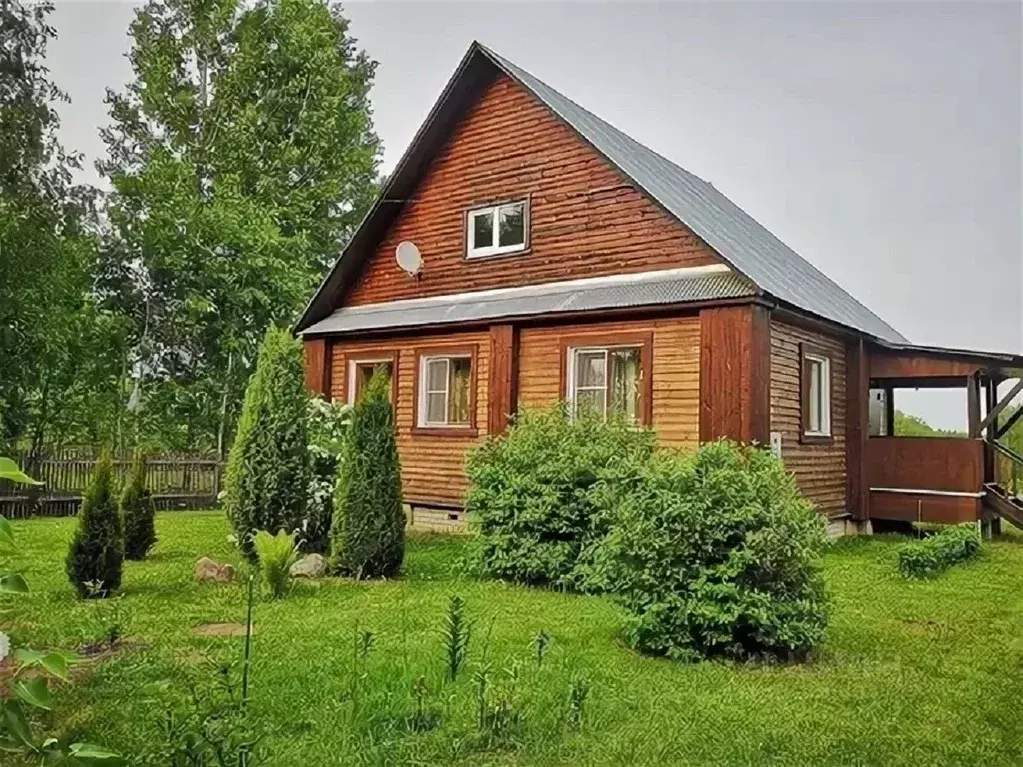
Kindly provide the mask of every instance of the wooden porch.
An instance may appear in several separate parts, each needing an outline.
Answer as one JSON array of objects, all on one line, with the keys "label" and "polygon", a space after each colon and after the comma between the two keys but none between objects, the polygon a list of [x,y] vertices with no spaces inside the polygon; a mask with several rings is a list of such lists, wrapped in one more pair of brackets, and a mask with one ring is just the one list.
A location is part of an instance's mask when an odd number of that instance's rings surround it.
[{"label": "wooden porch", "polygon": [[[1002,518],[1023,528],[1023,458],[1004,443],[1003,437],[1023,415],[1023,406],[1010,411],[1011,402],[1023,391],[1023,357],[927,347],[872,347],[864,350],[859,391],[849,390],[858,400],[856,414],[860,421],[860,471],[851,468],[850,483],[859,480],[860,519],[912,522],[947,523],[980,522],[988,532],[997,532]],[[964,390],[968,432],[962,436],[909,437],[894,434],[894,392],[900,388],[952,388]]]}]

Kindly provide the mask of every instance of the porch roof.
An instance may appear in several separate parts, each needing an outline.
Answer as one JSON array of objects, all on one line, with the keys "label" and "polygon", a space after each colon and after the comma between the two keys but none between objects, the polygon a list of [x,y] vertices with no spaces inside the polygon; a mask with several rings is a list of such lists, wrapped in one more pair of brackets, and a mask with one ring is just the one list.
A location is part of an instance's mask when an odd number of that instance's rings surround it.
[{"label": "porch roof", "polygon": [[710,265],[558,282],[478,291],[341,308],[300,332],[304,336],[394,330],[432,325],[444,325],[608,310],[677,305],[702,301],[753,297],[757,291],[751,282],[723,265]]},{"label": "porch roof", "polygon": [[944,380],[967,377],[979,372],[997,381],[1006,379],[1023,377],[1023,355],[1014,353],[989,351],[879,341],[874,344],[876,351],[871,354],[870,378],[899,379],[910,379],[923,385],[923,381],[929,379],[939,385]]}]

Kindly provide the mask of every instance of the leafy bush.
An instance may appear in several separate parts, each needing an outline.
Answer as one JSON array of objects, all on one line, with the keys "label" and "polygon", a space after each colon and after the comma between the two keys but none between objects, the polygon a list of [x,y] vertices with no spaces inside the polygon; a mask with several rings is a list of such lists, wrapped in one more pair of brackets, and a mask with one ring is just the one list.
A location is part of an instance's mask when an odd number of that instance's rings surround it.
[{"label": "leafy bush", "polygon": [[286,330],[270,327],[261,345],[256,369],[247,386],[236,437],[228,461],[224,502],[225,510],[242,549],[250,559],[255,559],[250,538],[256,530],[292,532],[300,527],[305,517],[308,487],[307,422],[308,397],[304,387],[303,357],[300,344]]},{"label": "leafy bush", "polygon": [[404,531],[406,520],[403,508],[399,458],[397,450],[393,409],[388,398],[390,384],[386,375],[379,371],[373,375],[362,396],[353,408],[351,425],[343,447],[341,460],[342,468],[335,493],[332,537],[334,557],[340,569],[359,578],[391,575],[398,571],[403,561],[405,541]]},{"label": "leafy bush", "polygon": [[303,521],[301,547],[304,552],[324,554],[329,550],[333,511],[333,496],[339,470],[344,439],[351,422],[351,405],[328,402],[317,397],[312,397],[309,406],[309,441],[308,445],[310,470],[306,517]]},{"label": "leafy bush", "polygon": [[124,551],[126,558],[130,560],[142,560],[156,543],[155,520],[155,507],[152,496],[145,486],[145,457],[139,453],[134,456],[130,474],[120,496],[120,512],[123,520],[125,544]]},{"label": "leafy bush", "polygon": [[97,463],[90,485],[86,491],[78,518],[78,526],[74,534],[66,559],[66,570],[69,580],[81,598],[106,597],[116,592],[121,586],[124,551],[124,535],[121,516],[113,498],[112,460],[105,453]]},{"label": "leafy bush", "polygon": [[907,577],[921,578],[935,575],[957,563],[971,559],[979,553],[981,545],[981,537],[976,525],[968,524],[946,526],[941,530],[922,539],[901,545],[897,551],[899,568],[902,574]]},{"label": "leafy bush", "polygon": [[470,486],[466,500],[466,512],[479,534],[471,558],[471,566],[478,574],[529,584],[545,584],[586,588],[581,574],[596,545],[608,533],[610,517],[595,506],[591,491],[600,479],[616,475],[624,465],[644,461],[654,452],[655,440],[654,432],[635,428],[619,421],[604,422],[598,415],[582,414],[576,419],[568,417],[564,404],[542,411],[521,413],[506,434],[488,441],[471,453],[466,464]]},{"label": "leafy bush", "polygon": [[819,559],[827,540],[825,523],[801,495],[779,461],[767,452],[722,441],[705,445],[690,457],[667,451],[632,466],[628,474],[602,483],[594,495],[607,513],[615,512],[614,525],[596,554],[592,581],[617,594],[629,614],[627,636],[633,646],[646,652],[682,659],[717,656],[804,658],[823,637],[828,616]]},{"label": "leafy bush", "polygon": [[285,595],[289,586],[290,568],[300,558],[294,535],[281,531],[274,535],[259,529],[251,539],[264,585],[272,598],[279,598]]}]

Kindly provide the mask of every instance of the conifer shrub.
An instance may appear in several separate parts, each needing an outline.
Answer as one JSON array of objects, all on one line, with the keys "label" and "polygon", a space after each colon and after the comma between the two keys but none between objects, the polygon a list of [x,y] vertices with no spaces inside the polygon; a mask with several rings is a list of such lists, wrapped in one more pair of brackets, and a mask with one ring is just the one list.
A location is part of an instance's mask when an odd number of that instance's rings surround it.
[{"label": "conifer shrub", "polygon": [[104,454],[97,463],[78,515],[78,525],[72,539],[66,559],[66,573],[80,598],[102,598],[114,594],[121,586],[124,551],[124,535],[120,513],[114,498],[112,461],[108,454]]},{"label": "conifer shrub", "polygon": [[393,408],[388,397],[390,382],[382,370],[372,376],[352,411],[350,426],[342,448],[340,474],[335,491],[332,536],[333,556],[339,569],[358,578],[391,576],[399,570],[404,558],[406,517],[403,508],[399,458],[397,448]]},{"label": "conifer shrub", "polygon": [[626,635],[631,645],[644,652],[687,660],[710,657],[796,660],[806,658],[824,637],[828,613],[820,562],[827,540],[826,525],[809,501],[802,497],[780,461],[765,450],[722,441],[704,445],[691,456],[667,450],[635,464],[614,481],[602,481],[594,494],[597,503],[615,519],[595,556],[591,580],[619,598],[628,615]]},{"label": "conifer shrub", "polygon": [[469,565],[479,575],[528,584],[587,589],[586,573],[595,548],[608,533],[611,516],[593,503],[592,490],[601,479],[618,475],[622,467],[644,462],[654,451],[655,434],[612,418],[606,422],[598,415],[585,412],[570,418],[565,405],[557,405],[545,410],[521,412],[506,434],[489,440],[470,454],[466,465],[470,485],[466,500],[466,513],[478,535],[472,546]]},{"label": "conifer shrub", "polygon": [[897,552],[899,570],[905,577],[914,578],[931,577],[960,562],[966,561],[978,555],[981,547],[981,537],[976,525],[967,523],[958,525],[950,525],[920,540],[907,543],[900,546]]},{"label": "conifer shrub", "polygon": [[224,506],[242,550],[251,561],[255,560],[251,539],[256,530],[292,532],[301,528],[306,513],[309,478],[307,446],[307,422],[308,396],[305,390],[301,344],[284,329],[270,327],[261,345],[255,371],[248,384],[235,440],[230,453],[226,472]]},{"label": "conifer shrub", "polygon": [[124,555],[127,560],[143,560],[156,543],[155,520],[155,505],[151,494],[145,486],[146,463],[143,453],[135,453],[130,472],[120,496],[120,512],[124,528]]}]

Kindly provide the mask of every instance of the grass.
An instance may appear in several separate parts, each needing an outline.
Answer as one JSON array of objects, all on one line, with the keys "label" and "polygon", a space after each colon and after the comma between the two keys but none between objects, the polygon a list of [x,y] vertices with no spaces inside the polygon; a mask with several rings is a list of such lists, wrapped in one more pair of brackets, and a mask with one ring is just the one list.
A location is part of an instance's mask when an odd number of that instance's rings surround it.
[{"label": "grass", "polygon": [[[931,581],[911,582],[897,575],[894,538],[840,540],[826,556],[826,575],[835,606],[827,643],[816,663],[800,666],[682,665],[638,655],[621,644],[619,612],[607,600],[466,580],[458,572],[462,540],[421,535],[410,540],[405,577],[398,581],[357,584],[341,581],[297,584],[287,599],[256,604],[250,720],[263,737],[270,764],[573,764],[851,764],[1006,765],[1023,763],[1023,538],[986,543],[981,557]],[[61,693],[52,727],[139,757],[153,752],[165,710],[193,680],[211,676],[201,657],[239,658],[242,639],[194,635],[196,625],[244,620],[244,586],[194,583],[191,566],[202,554],[241,564],[226,540],[229,529],[219,513],[175,513],[157,516],[159,542],[149,561],[126,564],[123,598],[116,602],[79,602],[65,579],[62,560],[72,529],[72,520],[32,520],[16,524],[20,565],[34,593],[14,600],[3,621],[19,646],[68,649],[93,640],[114,620],[143,647],[116,656]],[[505,693],[525,719],[504,744],[482,742],[476,734],[474,672],[480,668],[486,644],[493,696]],[[441,634],[449,598],[456,593],[464,597],[473,627],[466,669],[454,683],[444,682],[446,666]],[[436,729],[415,733],[405,723],[416,710],[414,682],[425,676],[425,706],[440,718]],[[581,732],[568,727],[566,710],[572,681],[589,681]],[[541,668],[531,661],[533,638],[542,630],[553,638]],[[372,649],[364,660],[357,659],[358,633],[373,631]],[[508,672],[520,660],[517,693]]]}]

